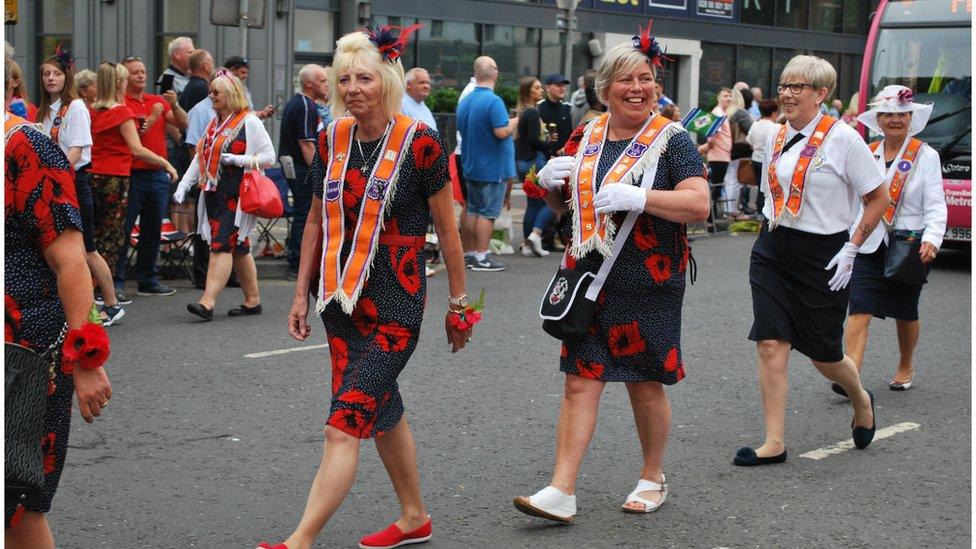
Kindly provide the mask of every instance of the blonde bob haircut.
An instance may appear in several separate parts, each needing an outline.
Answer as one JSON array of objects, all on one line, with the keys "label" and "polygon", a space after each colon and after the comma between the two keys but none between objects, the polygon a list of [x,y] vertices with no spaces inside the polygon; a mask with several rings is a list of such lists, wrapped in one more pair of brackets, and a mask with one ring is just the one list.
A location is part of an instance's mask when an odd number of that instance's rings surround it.
[{"label": "blonde bob haircut", "polygon": [[228,108],[234,113],[242,111],[249,110],[250,106],[243,83],[227,69],[220,69],[211,80],[210,87],[226,93],[226,99]]},{"label": "blonde bob haircut", "polygon": [[827,61],[819,57],[807,55],[799,55],[792,58],[783,69],[780,78],[781,83],[791,83],[799,78],[808,80],[813,87],[815,93],[824,88],[828,89],[824,99],[831,97],[836,87],[837,75],[833,66]]},{"label": "blonde bob haircut", "polygon": [[110,108],[119,103],[118,96],[120,85],[126,81],[129,75],[127,68],[122,63],[104,62],[98,66],[96,80],[96,99],[93,104],[93,108],[97,110],[102,110]]},{"label": "blonde bob haircut", "polygon": [[381,107],[387,119],[392,120],[400,109],[402,98],[405,92],[405,78],[402,65],[399,60],[391,62],[384,59],[377,48],[362,31],[353,31],[338,40],[329,77],[329,83],[331,94],[331,111],[334,119],[346,115],[346,106],[343,98],[338,91],[338,81],[345,74],[356,69],[368,69],[376,72],[382,85]]},{"label": "blonde bob haircut", "polygon": [[656,78],[656,69],[647,56],[635,47],[628,41],[613,47],[605,55],[597,71],[595,83],[595,90],[599,101],[605,105],[609,104],[606,94],[612,82],[623,75],[628,74],[641,64],[647,64],[652,71],[652,75]]}]

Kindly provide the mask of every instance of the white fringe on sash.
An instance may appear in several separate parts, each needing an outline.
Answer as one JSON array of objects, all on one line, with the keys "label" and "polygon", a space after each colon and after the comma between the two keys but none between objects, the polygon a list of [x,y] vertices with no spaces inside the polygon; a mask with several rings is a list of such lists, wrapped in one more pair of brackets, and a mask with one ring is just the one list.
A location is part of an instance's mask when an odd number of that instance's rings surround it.
[{"label": "white fringe on sash", "polygon": [[[592,236],[584,242],[580,242],[581,235],[579,207],[576,190],[579,168],[572,173],[569,181],[573,214],[573,244],[570,249],[571,255],[577,259],[581,259],[593,250],[598,250],[605,258],[610,257],[617,228],[611,219],[611,215],[605,215],[606,229],[606,239],[601,239],[597,233]],[[666,152],[669,141],[673,136],[686,132],[681,126],[672,122],[666,126],[634,165],[627,175],[630,180],[623,180],[617,183],[639,184],[644,171],[647,167],[652,165],[656,168],[660,156]],[[581,164],[584,150],[589,139],[593,123],[585,131],[581,145],[576,155],[577,167]],[[595,160],[594,176],[603,152],[602,146],[600,153]]]}]

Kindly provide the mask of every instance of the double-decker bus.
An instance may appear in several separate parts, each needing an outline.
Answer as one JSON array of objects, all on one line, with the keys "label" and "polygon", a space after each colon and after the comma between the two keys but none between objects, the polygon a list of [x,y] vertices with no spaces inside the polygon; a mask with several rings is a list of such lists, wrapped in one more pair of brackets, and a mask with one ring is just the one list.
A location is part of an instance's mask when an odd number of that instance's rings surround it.
[{"label": "double-decker bus", "polygon": [[948,221],[945,239],[946,243],[967,243],[971,241],[971,137],[971,93],[972,81],[971,50],[972,0],[881,0],[870,27],[859,87],[859,112],[864,112],[867,103],[886,85],[899,84],[913,89],[916,103],[932,102],[934,107],[928,126],[917,136],[938,151],[941,159],[944,187],[948,209]]}]

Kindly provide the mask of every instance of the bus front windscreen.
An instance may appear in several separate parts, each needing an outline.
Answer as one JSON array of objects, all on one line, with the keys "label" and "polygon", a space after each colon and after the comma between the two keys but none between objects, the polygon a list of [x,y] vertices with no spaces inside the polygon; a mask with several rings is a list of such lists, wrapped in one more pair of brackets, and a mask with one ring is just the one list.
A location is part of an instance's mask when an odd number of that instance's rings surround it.
[{"label": "bus front windscreen", "polygon": [[944,27],[940,28],[882,28],[879,34],[870,84],[870,97],[876,95],[885,85],[898,84],[914,89],[916,102],[924,103],[931,102],[934,106],[930,124],[917,136],[938,150],[946,148],[945,153],[971,151],[971,93],[972,77],[969,27]]}]

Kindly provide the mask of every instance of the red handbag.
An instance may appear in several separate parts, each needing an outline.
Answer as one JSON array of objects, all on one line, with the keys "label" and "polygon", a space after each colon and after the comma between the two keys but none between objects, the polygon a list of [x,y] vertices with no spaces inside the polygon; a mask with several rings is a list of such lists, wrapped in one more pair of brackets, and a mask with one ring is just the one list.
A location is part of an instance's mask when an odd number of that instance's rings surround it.
[{"label": "red handbag", "polygon": [[274,182],[259,169],[254,169],[244,172],[240,188],[239,205],[243,212],[267,219],[282,217],[284,211],[284,206],[278,189]]}]

